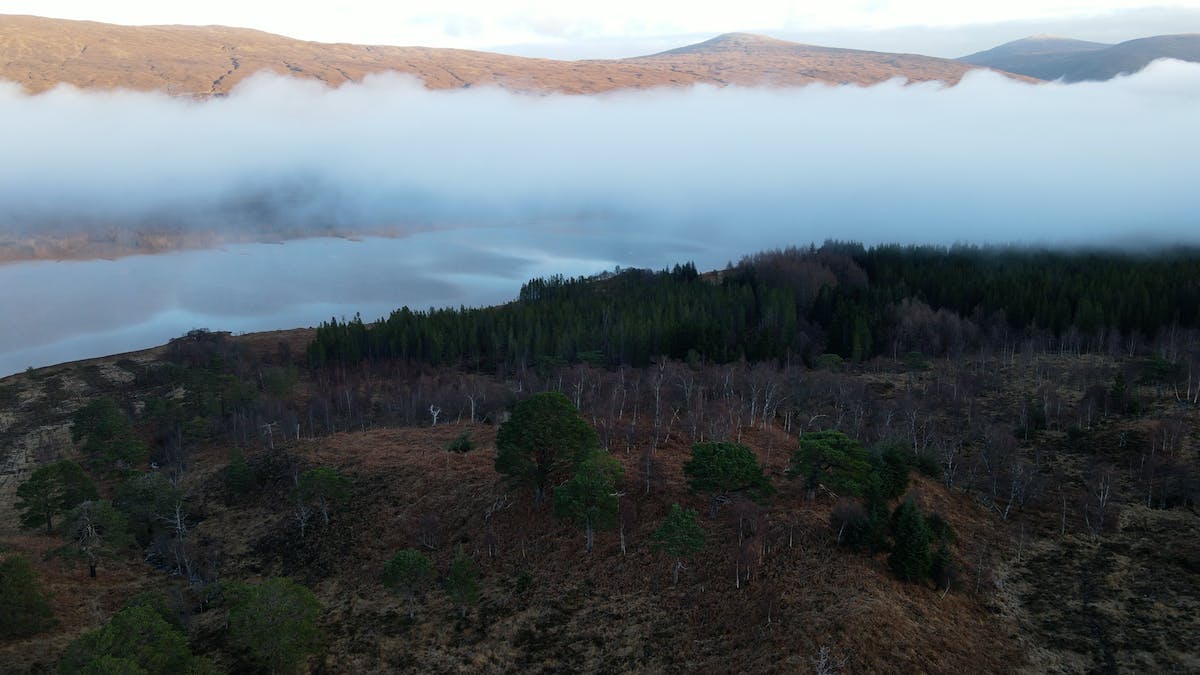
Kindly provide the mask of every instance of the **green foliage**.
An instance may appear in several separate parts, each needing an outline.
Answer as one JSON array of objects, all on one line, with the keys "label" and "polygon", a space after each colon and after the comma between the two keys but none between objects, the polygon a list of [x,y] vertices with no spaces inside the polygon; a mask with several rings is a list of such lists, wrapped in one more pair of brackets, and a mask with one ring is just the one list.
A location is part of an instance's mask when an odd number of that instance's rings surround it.
[{"label": "green foliage", "polygon": [[472,436],[470,432],[463,432],[448,444],[446,449],[450,452],[463,453],[467,453],[474,449],[474,444]]},{"label": "green foliage", "polygon": [[9,556],[0,561],[0,639],[31,635],[38,633],[54,625],[53,612],[41,590],[36,576],[28,560],[20,556]]},{"label": "green foliage", "polygon": [[[308,362],[315,367],[377,358],[514,370],[524,363],[544,369],[558,363],[580,362],[644,366],[657,355],[716,363],[775,360],[826,352],[856,363],[894,345],[913,306],[929,310],[919,323],[930,328],[905,337],[903,346],[935,357],[980,339],[979,320],[1020,331],[1049,331],[1059,336],[1074,328],[1087,337],[1106,329],[1149,337],[1171,325],[1192,329],[1200,324],[1200,290],[1194,282],[1198,250],[1182,248],[1144,257],[1112,251],[1073,252],[1009,248],[833,245],[760,254],[724,271],[719,281],[671,271],[629,270],[600,278],[539,278],[524,284],[517,302],[491,308],[415,311],[403,307],[378,324],[366,325],[359,319],[322,323],[308,349]],[[1149,364],[1159,382],[1176,375],[1160,364]],[[828,336],[825,346],[810,342],[814,332]],[[835,360],[819,357],[817,367],[837,367]],[[924,368],[925,361],[909,358],[911,367]]]},{"label": "green foliage", "polygon": [[58,669],[62,674],[125,673],[178,673],[201,672],[209,670],[202,660],[193,656],[183,633],[167,621],[152,607],[142,604],[125,607],[100,629],[84,634],[69,646],[59,662]]},{"label": "green foliage", "polygon": [[662,550],[673,557],[680,558],[689,557],[700,551],[706,543],[706,533],[697,521],[697,511],[690,509],[683,509],[677,504],[673,504],[667,517],[652,536],[654,550]]},{"label": "green foliage", "polygon": [[893,440],[879,443],[872,447],[869,459],[878,480],[876,487],[883,498],[889,500],[897,498],[906,492],[909,482],[909,475],[915,459],[908,442]]},{"label": "green foliage", "polygon": [[950,524],[939,514],[935,512],[926,518],[926,524],[928,528],[933,542],[941,544],[949,543],[953,543],[957,541],[956,534]]},{"label": "green foliage", "polygon": [[461,613],[465,617],[469,607],[477,603],[480,595],[480,589],[478,581],[478,574],[470,557],[465,554],[460,544],[445,580],[445,590],[455,604],[459,606]]},{"label": "green foliage", "polygon": [[693,444],[691,459],[683,465],[684,471],[690,478],[689,485],[692,490],[723,495],[734,492],[747,492],[756,496],[764,496],[772,492],[772,486],[753,452],[744,445],[727,442],[707,442]]},{"label": "green foliage", "polygon": [[932,479],[937,480],[942,478],[944,468],[940,462],[932,456],[928,455],[917,455],[915,461],[915,467],[922,475]]},{"label": "green foliage", "polygon": [[929,577],[931,562],[930,545],[931,535],[925,521],[913,501],[909,499],[904,501],[897,509],[895,515],[894,546],[888,561],[890,568],[898,578],[908,581],[918,581]]},{"label": "green foliage", "polygon": [[606,452],[596,449],[589,458],[581,463],[571,479],[554,490],[554,507],[556,515],[570,519],[586,529],[587,551],[592,551],[592,529],[608,529],[616,524],[619,503],[616,494],[623,470],[619,462]]},{"label": "green foliage", "polygon": [[325,524],[329,522],[330,505],[343,502],[349,498],[351,482],[349,478],[330,467],[318,467],[304,472],[298,479],[297,484],[292,493],[293,498],[303,503],[316,503],[321,510]]},{"label": "green foliage", "polygon": [[869,486],[872,474],[872,468],[865,450],[860,443],[837,431],[806,432],[800,439],[799,446],[793,455],[788,475],[792,477],[803,476],[805,481],[811,497],[819,485],[824,485],[840,494],[861,495]]},{"label": "green foliage", "polygon": [[774,491],[768,477],[764,475],[763,470],[752,451],[743,445],[727,442],[694,443],[691,458],[684,466],[684,473],[690,477],[689,485],[693,491],[711,493],[710,517],[715,519],[720,504],[727,499],[730,493],[744,492],[756,499],[762,499]]},{"label": "green foliage", "polygon": [[16,507],[20,514],[20,524],[22,528],[31,529],[44,526],[46,532],[52,532],[55,518],[83,502],[97,498],[98,494],[91,480],[79,465],[67,459],[35,469],[29,478],[18,486]]},{"label": "green foliage", "polygon": [[231,644],[240,650],[251,665],[269,672],[298,672],[310,654],[319,648],[321,634],[317,624],[321,610],[321,604],[309,589],[286,578],[276,577],[249,589],[244,598],[233,607],[229,616],[228,638]]},{"label": "green foliage", "polygon": [[932,557],[930,569],[930,576],[937,587],[949,589],[953,584],[957,576],[957,569],[945,541],[938,546]]},{"label": "green foliage", "polygon": [[432,563],[428,557],[416,549],[408,548],[398,552],[385,564],[382,574],[382,579],[385,586],[408,596],[410,608],[409,612],[410,620],[414,615],[414,597],[433,577],[433,568]]},{"label": "green foliage", "polygon": [[75,441],[84,440],[83,450],[96,466],[107,469],[124,470],[145,462],[148,456],[148,447],[135,437],[129,421],[116,402],[109,398],[99,398],[91,401],[76,412],[73,418],[72,435]]},{"label": "green foliage", "polygon": [[107,500],[91,500],[79,504],[68,514],[59,530],[68,543],[64,548],[59,549],[59,553],[73,553],[87,558],[93,570],[98,560],[103,557],[116,556],[130,548],[133,543],[125,516]]},{"label": "green foliage", "polygon": [[501,425],[497,433],[496,471],[509,477],[510,481],[533,488],[536,501],[544,499],[547,487],[570,476],[578,465],[600,447],[598,436],[571,402],[559,392],[546,392],[533,395],[515,407],[509,420]]},{"label": "green foliage", "polygon": [[185,630],[178,611],[172,608],[166,595],[157,591],[145,591],[135,595],[125,602],[124,608],[141,607],[147,607],[156,613],[166,622],[181,631]]},{"label": "green foliage", "polygon": [[838,535],[841,544],[851,549],[872,553],[888,549],[890,518],[886,501],[876,492],[871,492],[863,505],[841,501],[831,513],[831,524]]},{"label": "green foliage", "polygon": [[131,532],[140,544],[147,545],[155,532],[164,526],[163,519],[170,516],[178,503],[182,502],[183,496],[180,490],[160,473],[154,472],[134,476],[128,479],[117,488],[113,504],[126,516]]},{"label": "green foliage", "polygon": [[268,368],[263,374],[262,378],[264,389],[273,396],[277,398],[284,398],[291,394],[298,379],[298,372],[295,366]]},{"label": "green foliage", "polygon": [[235,448],[232,452],[231,460],[224,473],[224,481],[227,494],[232,497],[239,497],[250,493],[257,485],[258,479],[254,470],[248,463],[244,454],[239,448]]}]

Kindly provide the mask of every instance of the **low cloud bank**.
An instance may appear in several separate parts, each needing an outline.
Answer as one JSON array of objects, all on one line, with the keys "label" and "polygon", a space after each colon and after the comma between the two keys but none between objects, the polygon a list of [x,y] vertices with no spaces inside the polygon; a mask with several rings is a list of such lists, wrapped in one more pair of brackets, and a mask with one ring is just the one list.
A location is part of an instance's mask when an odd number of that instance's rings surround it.
[{"label": "low cloud bank", "polygon": [[760,247],[832,238],[906,242],[1139,243],[1200,242],[1200,191],[1195,190],[1195,158],[1200,155],[1200,65],[1161,60],[1138,74],[1102,83],[1027,85],[985,72],[970,73],[957,87],[892,82],[867,88],[814,86],[800,89],[701,88],[618,93],[601,96],[530,96],[489,88],[434,93],[403,77],[377,76],[336,90],[301,80],[261,76],[250,79],[225,99],[194,101],[134,92],[103,93],[62,88],[33,97],[11,84],[0,85],[0,232],[152,227],[359,230],[546,222],[704,238],[736,246],[730,258]]}]

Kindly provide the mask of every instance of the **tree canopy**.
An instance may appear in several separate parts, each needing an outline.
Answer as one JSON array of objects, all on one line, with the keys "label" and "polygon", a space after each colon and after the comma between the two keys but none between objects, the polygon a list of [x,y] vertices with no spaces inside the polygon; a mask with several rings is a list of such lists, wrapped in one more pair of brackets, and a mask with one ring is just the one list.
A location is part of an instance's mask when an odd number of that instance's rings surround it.
[{"label": "tree canopy", "polygon": [[189,673],[216,672],[207,661],[193,656],[184,634],[160,615],[153,607],[145,604],[135,604],[126,606],[101,628],[83,635],[70,645],[59,662],[59,672],[66,674],[117,673]]},{"label": "tree canopy", "polygon": [[434,570],[430,559],[425,555],[416,549],[408,548],[397,552],[385,565],[382,574],[382,578],[384,585],[406,595],[409,601],[409,619],[415,618],[415,596],[420,589],[432,579]]},{"label": "tree canopy", "polygon": [[78,464],[67,459],[37,468],[29,478],[18,486],[16,507],[20,514],[20,524],[22,528],[29,529],[44,527],[47,533],[52,532],[55,518],[85,501],[96,499],[98,494],[92,481]]},{"label": "tree canopy", "polygon": [[88,560],[90,576],[95,576],[97,563],[103,557],[114,556],[131,547],[133,539],[129,532],[126,517],[107,500],[91,500],[79,504],[69,513],[60,527],[60,532],[68,541],[67,545],[59,551],[79,554]]},{"label": "tree canopy", "polygon": [[461,614],[465,617],[469,607],[478,602],[480,593],[478,574],[470,557],[465,554],[460,544],[456,551],[455,557],[445,578],[445,589],[450,598],[460,609]]},{"label": "tree canopy", "polygon": [[536,394],[516,405],[509,420],[503,423],[497,432],[495,468],[499,473],[507,475],[512,482],[532,488],[536,501],[542,501],[550,484],[570,477],[577,466],[601,447],[596,433],[566,396],[554,391]]},{"label": "tree canopy", "polygon": [[678,583],[678,575],[683,566],[682,559],[693,555],[702,549],[706,541],[706,533],[697,521],[697,514],[695,510],[682,508],[677,504],[673,504],[668,515],[652,536],[654,548],[665,552],[676,559],[672,572],[672,584]]},{"label": "tree canopy", "polygon": [[116,402],[109,398],[98,398],[90,401],[76,412],[73,418],[72,435],[75,441],[84,440],[83,449],[94,465],[108,469],[126,470],[147,460],[148,449],[145,443],[135,437],[128,419]]},{"label": "tree canopy", "polygon": [[617,490],[623,471],[619,462],[606,452],[597,449],[590,457],[580,464],[573,477],[554,491],[554,505],[556,515],[570,519],[585,528],[586,550],[591,553],[593,546],[593,530],[612,528],[616,523],[619,501]]},{"label": "tree canopy", "polygon": [[331,505],[343,502],[349,498],[351,482],[349,478],[332,467],[318,467],[304,472],[298,479],[296,486],[293,491],[293,497],[298,501],[304,503],[315,503],[321,511],[324,523],[328,525]]},{"label": "tree canopy", "polygon": [[244,653],[251,664],[268,672],[296,672],[319,646],[321,634],[317,624],[321,610],[320,602],[309,589],[287,578],[276,577],[251,588],[231,610],[229,618],[229,640]]},{"label": "tree canopy", "polygon": [[691,459],[684,464],[684,473],[690,477],[689,487],[694,491],[711,493],[713,497],[712,511],[714,518],[719,501],[734,492],[746,492],[755,497],[762,497],[773,492],[769,478],[765,475],[753,452],[744,445],[728,442],[706,442],[693,444]]},{"label": "tree canopy", "polygon": [[801,436],[798,449],[794,452],[788,475],[792,477],[803,476],[811,499],[818,486],[823,485],[836,492],[857,495],[863,494],[869,485],[872,477],[872,468],[862,444],[838,431],[820,431],[806,433]]},{"label": "tree canopy", "polygon": [[32,567],[25,557],[13,555],[0,560],[0,638],[30,635],[38,633],[54,624],[53,612],[41,589]]},{"label": "tree canopy", "polygon": [[893,550],[888,559],[889,566],[896,576],[907,581],[917,581],[927,578],[930,574],[932,559],[930,548],[931,534],[923,517],[912,499],[906,499],[897,509],[895,516],[894,543]]}]

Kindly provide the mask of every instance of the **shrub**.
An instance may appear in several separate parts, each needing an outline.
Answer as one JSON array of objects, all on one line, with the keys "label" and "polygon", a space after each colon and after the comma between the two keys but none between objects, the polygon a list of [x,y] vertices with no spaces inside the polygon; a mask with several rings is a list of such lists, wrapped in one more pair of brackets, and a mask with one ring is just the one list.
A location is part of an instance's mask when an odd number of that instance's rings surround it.
[{"label": "shrub", "polygon": [[474,444],[472,436],[469,432],[463,432],[448,444],[446,449],[450,452],[464,453],[469,452],[474,449]]}]

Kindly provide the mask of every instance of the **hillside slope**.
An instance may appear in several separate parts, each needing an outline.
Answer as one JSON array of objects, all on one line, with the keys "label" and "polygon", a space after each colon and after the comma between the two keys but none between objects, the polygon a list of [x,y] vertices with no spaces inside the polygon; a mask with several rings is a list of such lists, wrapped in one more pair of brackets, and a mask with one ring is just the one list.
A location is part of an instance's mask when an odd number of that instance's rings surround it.
[{"label": "hillside slope", "polygon": [[1200,63],[1200,34],[1180,34],[1143,38],[1112,45],[1055,38],[1035,37],[1016,41],[985,51],[963,57],[960,61],[1021,74],[1045,80],[1062,80],[1069,82],[1108,80],[1118,75],[1138,72],[1156,59],[1167,58]]},{"label": "hillside slope", "polygon": [[815,82],[871,84],[898,77],[916,81],[939,80],[954,83],[975,66],[956,61],[929,57],[813,47],[751,35],[734,34],[655,56],[616,60],[558,61],[454,49],[328,44],[302,41],[248,29],[213,26],[128,26],[0,14],[0,78],[18,82],[27,92],[42,92],[62,82],[85,88],[150,90],[188,96],[226,95],[239,81],[262,70],[335,84],[361,80],[366,74],[390,71],[413,75],[432,89],[449,89],[492,84],[523,92],[596,93],[618,89],[703,84],[722,85],[801,85]]}]

